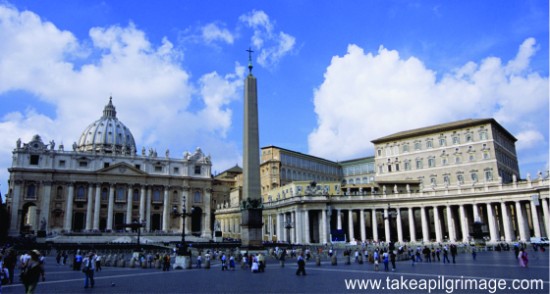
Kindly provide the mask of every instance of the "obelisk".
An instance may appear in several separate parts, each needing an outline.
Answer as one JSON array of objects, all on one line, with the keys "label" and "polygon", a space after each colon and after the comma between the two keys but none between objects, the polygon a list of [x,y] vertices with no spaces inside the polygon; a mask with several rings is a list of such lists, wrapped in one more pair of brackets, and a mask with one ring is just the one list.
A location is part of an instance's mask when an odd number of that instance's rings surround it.
[{"label": "obelisk", "polygon": [[260,178],[259,149],[258,103],[257,84],[256,78],[252,74],[252,50],[248,48],[249,58],[249,73],[245,80],[244,95],[244,118],[243,141],[243,198],[241,204],[241,244],[243,248],[254,249],[258,249],[262,247],[262,207]]}]

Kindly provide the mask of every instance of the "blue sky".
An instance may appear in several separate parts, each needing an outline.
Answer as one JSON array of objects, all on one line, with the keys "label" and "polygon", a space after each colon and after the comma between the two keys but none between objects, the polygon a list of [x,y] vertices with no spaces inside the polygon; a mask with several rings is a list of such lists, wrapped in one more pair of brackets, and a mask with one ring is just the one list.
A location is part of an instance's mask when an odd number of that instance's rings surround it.
[{"label": "blue sky", "polygon": [[548,169],[549,113],[548,58],[549,12],[548,1],[508,0],[488,1],[175,1],[0,1],[0,190],[5,193],[12,151],[18,137],[27,143],[34,134],[40,134],[45,142],[52,140],[70,147],[87,126],[100,117],[104,106],[112,95],[118,118],[131,129],[138,147],[154,148],[161,154],[168,148],[174,158],[198,147],[212,156],[215,171],[220,172],[242,161],[242,138],[243,80],[247,71],[247,47],[254,49],[254,74],[259,80],[260,146],[274,145],[337,161],[373,155],[371,140],[399,131],[462,119],[494,117],[516,137],[522,177]]}]

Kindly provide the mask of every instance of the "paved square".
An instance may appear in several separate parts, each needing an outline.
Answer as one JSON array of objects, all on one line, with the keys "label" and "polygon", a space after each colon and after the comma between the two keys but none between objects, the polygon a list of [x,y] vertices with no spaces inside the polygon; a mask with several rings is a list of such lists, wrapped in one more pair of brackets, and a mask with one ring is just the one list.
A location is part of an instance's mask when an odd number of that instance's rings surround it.
[{"label": "paved square", "polygon": [[[335,293],[356,292],[381,293],[549,293],[549,254],[529,250],[530,260],[528,269],[519,267],[512,251],[496,252],[480,252],[475,262],[469,254],[458,254],[457,264],[429,263],[418,263],[413,267],[409,261],[398,262],[396,272],[384,272],[382,263],[378,272],[374,271],[374,267],[371,263],[344,265],[342,256],[339,256],[338,265],[333,267],[328,260],[323,260],[322,265],[317,267],[313,261],[308,262],[306,268],[307,276],[295,276],[297,266],[295,260],[288,259],[283,269],[275,259],[268,259],[266,272],[254,274],[239,267],[234,271],[222,271],[219,262],[214,261],[211,269],[172,270],[167,272],[155,269],[104,267],[103,271],[96,274],[96,285],[94,289],[84,289],[84,274],[73,270],[68,266],[57,266],[52,254],[46,258],[46,281],[39,283],[36,293],[223,293]],[[18,284],[3,286],[2,293],[23,293],[23,285]],[[473,281],[478,284],[476,289],[459,289],[455,283],[467,284]],[[358,284],[361,280],[368,285],[368,289],[360,289]],[[440,287],[432,290],[423,289],[422,285],[429,287]],[[346,280],[349,287],[354,283],[355,290],[346,288]],[[513,286],[525,288],[522,290],[513,290]],[[376,282],[380,283],[378,289],[373,289]],[[411,289],[411,284],[416,284],[416,289]],[[495,288],[500,284],[502,289]]]}]

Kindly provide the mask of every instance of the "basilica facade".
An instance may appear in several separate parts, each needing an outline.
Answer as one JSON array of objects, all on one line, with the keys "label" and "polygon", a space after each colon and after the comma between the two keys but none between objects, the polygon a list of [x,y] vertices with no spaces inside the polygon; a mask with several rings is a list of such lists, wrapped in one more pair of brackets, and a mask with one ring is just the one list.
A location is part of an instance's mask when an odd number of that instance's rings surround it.
[{"label": "basilica facade", "polygon": [[81,234],[126,232],[128,224],[141,224],[143,232],[182,234],[182,219],[176,216],[184,207],[192,214],[186,224],[186,232],[206,238],[211,238],[211,201],[212,195],[211,160],[199,147],[193,152],[187,152],[180,158],[172,157],[168,149],[161,156],[153,149],[138,151],[131,131],[116,117],[116,110],[110,98],[100,118],[86,127],[78,140],[69,148],[52,140],[47,142],[37,134],[28,142],[17,141],[14,148],[12,165],[9,169],[9,190],[6,198],[11,217],[9,234],[14,237],[24,233],[49,235],[56,234]]}]

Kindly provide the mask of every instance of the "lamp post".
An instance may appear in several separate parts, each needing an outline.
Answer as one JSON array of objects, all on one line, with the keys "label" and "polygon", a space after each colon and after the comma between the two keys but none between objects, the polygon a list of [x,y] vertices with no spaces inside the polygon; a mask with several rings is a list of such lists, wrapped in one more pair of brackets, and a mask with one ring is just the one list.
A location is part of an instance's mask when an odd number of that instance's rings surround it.
[{"label": "lamp post", "polygon": [[183,199],[182,210],[183,211],[179,212],[177,206],[173,206],[172,212],[172,216],[175,217],[181,217],[182,219],[182,229],[181,242],[180,246],[178,250],[178,255],[185,256],[189,256],[190,254],[188,251],[188,247],[185,239],[186,229],[185,224],[187,215],[188,216],[192,216],[192,215],[194,208],[192,207],[190,213],[187,213],[186,208],[186,199],[184,195]]},{"label": "lamp post", "polygon": [[392,247],[394,247],[393,243],[391,240],[391,219],[397,216],[397,212],[395,211],[391,211],[391,206],[388,202],[387,215],[384,215],[384,219],[386,220],[387,218],[388,222],[389,240],[389,249],[391,250],[395,249]]}]

